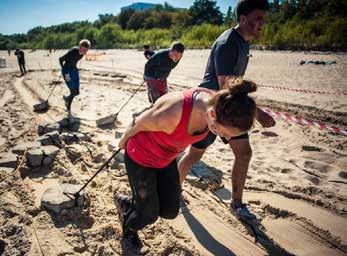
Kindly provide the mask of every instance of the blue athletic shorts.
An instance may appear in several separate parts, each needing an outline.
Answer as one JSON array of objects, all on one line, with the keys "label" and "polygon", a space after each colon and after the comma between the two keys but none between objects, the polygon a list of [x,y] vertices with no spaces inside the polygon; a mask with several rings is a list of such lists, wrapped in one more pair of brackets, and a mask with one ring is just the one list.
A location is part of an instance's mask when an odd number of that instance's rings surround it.
[{"label": "blue athletic shorts", "polygon": [[65,82],[69,89],[71,90],[75,90],[79,91],[80,84],[79,77],[79,73],[77,68],[73,68],[67,69],[69,68],[63,68],[62,70],[62,74]]}]

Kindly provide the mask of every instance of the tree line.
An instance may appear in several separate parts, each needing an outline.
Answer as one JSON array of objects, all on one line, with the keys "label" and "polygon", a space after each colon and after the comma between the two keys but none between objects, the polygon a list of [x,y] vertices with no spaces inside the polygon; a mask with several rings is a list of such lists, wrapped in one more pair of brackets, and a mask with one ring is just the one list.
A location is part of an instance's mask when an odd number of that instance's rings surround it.
[{"label": "tree line", "polygon": [[[121,12],[117,15],[109,14],[100,14],[98,19],[94,22],[84,21],[78,21],[46,27],[36,27],[30,30],[26,34],[0,35],[0,49],[28,48],[33,49],[58,49],[69,48],[75,45],[83,38],[89,38],[94,48],[104,49],[109,48],[138,48],[145,44],[161,47],[168,47],[175,40],[180,40],[190,48],[205,48],[210,47],[219,34],[226,29],[237,24],[235,10],[229,7],[226,14],[221,13],[216,1],[210,0],[196,0],[190,8],[186,9],[175,8],[167,3],[145,11],[137,11],[130,9]],[[269,17],[261,38],[251,43],[265,49],[288,49],[347,50],[347,21],[345,11],[347,7],[347,0],[275,0],[270,3]]]}]

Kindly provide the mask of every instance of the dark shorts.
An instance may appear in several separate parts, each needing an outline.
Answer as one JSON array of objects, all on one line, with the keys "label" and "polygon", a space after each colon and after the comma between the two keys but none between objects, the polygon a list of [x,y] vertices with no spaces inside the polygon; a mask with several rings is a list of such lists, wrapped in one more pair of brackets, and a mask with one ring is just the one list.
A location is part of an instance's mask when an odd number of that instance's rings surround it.
[{"label": "dark shorts", "polygon": [[168,93],[167,81],[166,80],[162,80],[158,79],[147,78],[146,81],[147,82],[148,98],[150,103],[154,103],[158,98]]},{"label": "dark shorts", "polygon": [[[204,139],[193,144],[192,146],[199,149],[205,149],[209,146],[213,144],[216,139],[217,136],[211,132],[209,132],[207,136]],[[239,136],[233,137],[229,140],[231,140],[248,139],[249,137],[248,133],[246,133],[244,134]],[[224,143],[224,144],[228,144],[229,141],[226,139],[222,137],[221,138]]]}]

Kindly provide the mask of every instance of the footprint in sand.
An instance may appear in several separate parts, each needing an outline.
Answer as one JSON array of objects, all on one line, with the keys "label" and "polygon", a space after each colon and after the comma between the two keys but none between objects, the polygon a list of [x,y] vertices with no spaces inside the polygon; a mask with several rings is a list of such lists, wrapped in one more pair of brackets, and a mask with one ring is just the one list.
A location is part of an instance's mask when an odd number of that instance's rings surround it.
[{"label": "footprint in sand", "polygon": [[306,145],[303,145],[302,148],[303,151],[309,151],[320,152],[324,150],[318,147]]},{"label": "footprint in sand", "polygon": [[327,165],[329,164],[314,161],[306,160],[304,163],[304,167],[307,168],[308,168],[319,171],[321,173],[327,173],[329,171],[330,167],[330,165]]},{"label": "footprint in sand", "polygon": [[317,177],[309,175],[306,175],[305,178],[306,179],[313,183],[315,185],[319,185],[320,183],[320,179]]},{"label": "footprint in sand", "polygon": [[340,171],[338,175],[340,177],[344,179],[347,179],[347,172],[345,171]]},{"label": "footprint in sand", "polygon": [[292,173],[294,170],[289,168],[282,168],[280,171],[281,173],[286,174]]},{"label": "footprint in sand", "polygon": [[277,133],[269,131],[265,131],[261,132],[261,134],[267,137],[278,137],[279,135]]},{"label": "footprint in sand", "polygon": [[336,162],[336,155],[331,153],[325,152],[308,152],[303,155],[304,158],[313,160],[326,163],[327,164],[332,164]]}]

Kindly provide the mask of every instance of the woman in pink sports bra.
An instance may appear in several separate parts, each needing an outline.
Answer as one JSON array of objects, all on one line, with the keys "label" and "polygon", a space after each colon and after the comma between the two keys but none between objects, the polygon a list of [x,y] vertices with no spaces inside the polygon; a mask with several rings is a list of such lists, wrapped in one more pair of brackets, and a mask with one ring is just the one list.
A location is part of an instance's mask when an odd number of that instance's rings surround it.
[{"label": "woman in pink sports bra", "polygon": [[123,135],[119,143],[119,147],[125,150],[125,165],[132,192],[132,198],[120,194],[116,195],[116,202],[123,227],[123,238],[136,248],[141,246],[137,231],[156,221],[159,216],[168,219],[173,219],[178,215],[181,189],[176,159],[181,152],[191,144],[203,139],[210,131],[221,137],[229,138],[241,135],[246,132],[252,127],[255,116],[256,104],[253,99],[249,97],[248,93],[256,91],[256,85],[249,81],[243,81],[229,89],[216,92],[201,87],[189,89],[182,92],[167,94],[158,99],[152,107],[139,115]]}]

